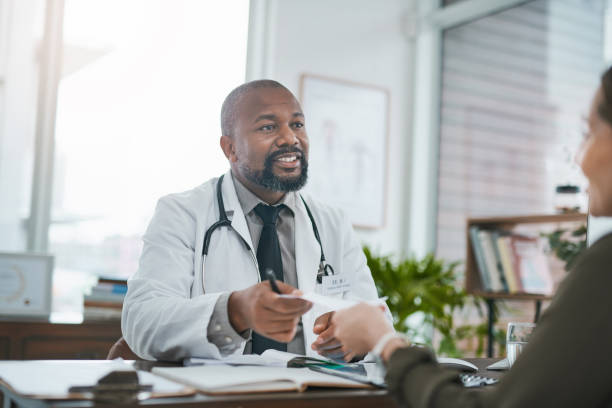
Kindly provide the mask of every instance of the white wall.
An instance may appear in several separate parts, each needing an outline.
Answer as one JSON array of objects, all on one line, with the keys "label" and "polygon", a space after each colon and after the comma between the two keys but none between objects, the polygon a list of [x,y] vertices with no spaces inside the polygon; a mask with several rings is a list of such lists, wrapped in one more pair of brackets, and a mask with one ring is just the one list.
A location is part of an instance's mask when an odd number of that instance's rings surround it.
[{"label": "white wall", "polygon": [[588,245],[592,245],[596,241],[604,235],[612,232],[612,217],[597,217],[589,216],[588,225]]},{"label": "white wall", "polygon": [[[384,87],[390,91],[390,116],[386,224],[384,228],[376,230],[356,230],[364,243],[381,252],[399,254],[405,246],[403,242],[408,214],[408,204],[404,199],[408,187],[408,164],[405,159],[410,156],[411,102],[413,54],[413,45],[404,33],[404,22],[407,15],[413,12],[414,0],[330,0],[268,0],[265,4],[266,15],[260,22],[259,36],[265,44],[254,49],[263,49],[263,54],[249,59],[251,65],[261,64],[257,67],[249,66],[249,80],[261,77],[267,77],[280,81],[298,96],[300,75],[304,73],[315,74]],[[253,4],[262,6],[264,2],[254,0]]]}]

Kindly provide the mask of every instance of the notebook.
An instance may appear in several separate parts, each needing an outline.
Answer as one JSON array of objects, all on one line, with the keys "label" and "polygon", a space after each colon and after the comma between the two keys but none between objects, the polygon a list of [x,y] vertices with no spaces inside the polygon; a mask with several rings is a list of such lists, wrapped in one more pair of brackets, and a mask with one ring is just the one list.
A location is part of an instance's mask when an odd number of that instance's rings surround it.
[{"label": "notebook", "polygon": [[[56,399],[84,399],[92,397],[85,394],[77,394],[69,392],[70,386],[88,386],[96,384],[99,379],[112,371],[134,371],[133,366],[122,361],[96,360],[30,360],[26,361],[0,361],[0,380],[17,394],[33,398]],[[193,395],[195,391],[183,385],[155,376],[148,372],[138,371],[139,383],[144,384],[149,384],[153,386],[151,397],[159,397]]]},{"label": "notebook", "polygon": [[278,392],[295,391],[302,392],[310,386],[323,387],[356,388],[370,389],[375,387],[368,384],[344,378],[313,371],[308,368],[300,368],[256,366],[204,365],[199,366],[177,367],[154,367],[152,372],[157,375],[196,389],[204,393],[214,395],[253,393],[264,392]]}]

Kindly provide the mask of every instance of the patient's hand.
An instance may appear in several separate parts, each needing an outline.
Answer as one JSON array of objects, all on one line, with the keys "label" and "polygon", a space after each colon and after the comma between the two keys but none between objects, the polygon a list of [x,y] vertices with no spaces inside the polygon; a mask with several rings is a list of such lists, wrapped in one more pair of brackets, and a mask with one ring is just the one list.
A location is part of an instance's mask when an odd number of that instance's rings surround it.
[{"label": "patient's hand", "polygon": [[[342,344],[333,335],[335,327],[332,322],[332,318],[335,312],[329,312],[320,316],[315,320],[313,332],[318,335],[317,339],[312,343],[311,348],[326,357],[338,359],[347,357],[347,353],[341,349]],[[355,356],[352,354],[351,359]]]},{"label": "patient's hand", "polygon": [[[341,343],[341,349],[343,353],[351,353],[354,355],[361,355],[371,351],[378,341],[385,334],[394,330],[386,318],[382,307],[371,305],[365,303],[361,303],[355,306],[335,312],[331,320],[331,326],[334,328],[333,335],[336,340]],[[350,360],[345,357],[346,362]]]}]

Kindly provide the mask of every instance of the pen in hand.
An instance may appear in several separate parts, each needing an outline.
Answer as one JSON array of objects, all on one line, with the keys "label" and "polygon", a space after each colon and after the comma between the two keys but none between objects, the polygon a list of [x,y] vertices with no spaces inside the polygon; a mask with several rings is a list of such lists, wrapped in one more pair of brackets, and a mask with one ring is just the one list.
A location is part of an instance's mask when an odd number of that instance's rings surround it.
[{"label": "pen in hand", "polygon": [[268,280],[273,291],[278,294],[282,294],[281,293],[276,283],[276,281],[274,273],[271,268],[267,268],[265,273]]}]

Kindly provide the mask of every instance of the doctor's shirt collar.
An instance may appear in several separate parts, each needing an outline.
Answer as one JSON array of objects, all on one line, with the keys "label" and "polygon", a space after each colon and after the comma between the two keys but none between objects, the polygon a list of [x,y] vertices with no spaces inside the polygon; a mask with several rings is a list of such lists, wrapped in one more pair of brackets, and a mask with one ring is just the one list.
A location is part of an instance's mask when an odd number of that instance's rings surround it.
[{"label": "doctor's shirt collar", "polygon": [[[233,172],[230,172],[235,187],[238,200],[239,201],[244,214],[248,214],[260,203],[267,204],[244,186],[233,174]],[[275,206],[283,204],[291,211],[292,215],[296,214],[297,192],[287,192],[279,202],[275,204]]]}]

